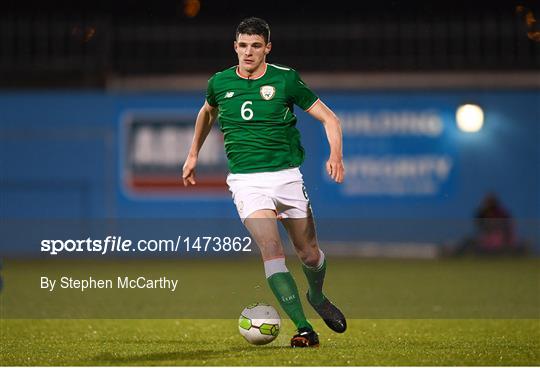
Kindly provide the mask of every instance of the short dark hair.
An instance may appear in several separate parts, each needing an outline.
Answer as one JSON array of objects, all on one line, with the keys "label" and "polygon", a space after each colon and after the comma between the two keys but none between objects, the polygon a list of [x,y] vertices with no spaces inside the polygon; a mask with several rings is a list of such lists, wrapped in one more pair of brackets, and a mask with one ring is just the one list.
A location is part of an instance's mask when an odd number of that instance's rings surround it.
[{"label": "short dark hair", "polygon": [[255,17],[249,17],[241,21],[236,30],[236,37],[237,39],[239,34],[255,35],[259,35],[263,37],[267,44],[270,40],[270,28],[268,24],[265,20]]}]

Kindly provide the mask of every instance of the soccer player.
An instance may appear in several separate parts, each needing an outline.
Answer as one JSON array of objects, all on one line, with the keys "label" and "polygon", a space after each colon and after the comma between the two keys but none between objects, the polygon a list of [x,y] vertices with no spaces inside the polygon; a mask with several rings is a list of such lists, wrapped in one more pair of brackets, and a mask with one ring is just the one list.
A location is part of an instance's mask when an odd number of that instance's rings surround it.
[{"label": "soccer player", "polygon": [[330,147],[330,156],[326,163],[326,171],[335,182],[340,183],[344,180],[344,168],[342,156],[342,135],[340,123],[336,116],[306,85],[295,70],[288,67],[267,63],[266,56],[271,52],[270,31],[268,24],[262,19],[252,17],[243,20],[237,27],[234,48],[238,58],[238,65],[217,73],[209,79],[205,102],[197,116],[192,144],[183,168],[183,181],[185,186],[196,184],[195,175],[198,154],[217,117],[224,136],[224,143],[230,172],[227,182],[240,217],[261,251],[266,277],[270,287],[283,309],[294,323],[298,331],[291,341],[291,347],[310,347],[319,345],[318,336],[304,314],[296,283],[286,267],[284,251],[278,230],[277,221],[281,221],[287,231],[301,262],[309,287],[306,299],[332,330],[341,333],[347,329],[344,315],[324,294],[322,289],[326,270],[326,259],[318,244],[312,211],[299,168],[304,159],[304,150],[300,142],[300,134],[296,128],[297,118],[293,111],[293,105],[297,105],[323,124]]}]

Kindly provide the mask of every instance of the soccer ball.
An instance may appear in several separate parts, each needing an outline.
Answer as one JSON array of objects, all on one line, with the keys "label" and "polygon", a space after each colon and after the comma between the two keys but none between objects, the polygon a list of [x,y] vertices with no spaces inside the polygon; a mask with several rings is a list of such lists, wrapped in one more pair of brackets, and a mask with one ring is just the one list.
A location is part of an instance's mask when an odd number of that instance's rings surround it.
[{"label": "soccer ball", "polygon": [[239,333],[250,343],[256,345],[263,345],[272,342],[278,335],[280,330],[281,320],[277,311],[270,305],[262,303],[256,303],[246,307],[242,312],[239,319]]}]

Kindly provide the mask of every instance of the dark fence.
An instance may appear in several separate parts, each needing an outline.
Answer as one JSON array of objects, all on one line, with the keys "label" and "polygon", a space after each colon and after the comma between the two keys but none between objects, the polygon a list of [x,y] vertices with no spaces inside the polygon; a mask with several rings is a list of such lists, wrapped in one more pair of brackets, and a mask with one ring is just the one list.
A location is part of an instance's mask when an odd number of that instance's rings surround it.
[{"label": "dark fence", "polygon": [[[400,16],[394,13],[382,14],[377,17],[349,17],[346,22],[329,19],[308,23],[272,21],[273,49],[270,60],[292,66],[303,71],[387,71],[490,70],[532,70],[540,68],[540,43],[531,38],[523,17],[510,11],[482,16],[476,14],[413,16]],[[45,14],[30,16],[17,13],[0,15],[0,74],[4,83],[13,81],[54,79],[57,75],[72,76],[79,80],[100,80],[111,74],[122,75],[208,73],[235,64],[235,57],[232,47],[236,22],[205,23],[155,19],[151,20],[119,19],[105,15],[77,17]]]}]

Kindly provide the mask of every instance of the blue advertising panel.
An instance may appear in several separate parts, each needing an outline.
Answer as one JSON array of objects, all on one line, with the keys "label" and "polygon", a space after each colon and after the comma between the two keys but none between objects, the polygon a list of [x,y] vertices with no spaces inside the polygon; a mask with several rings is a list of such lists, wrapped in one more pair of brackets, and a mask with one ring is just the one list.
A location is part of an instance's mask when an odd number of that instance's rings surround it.
[{"label": "blue advertising panel", "polygon": [[340,189],[340,195],[349,198],[360,198],[366,196],[390,196],[394,197],[417,196],[439,196],[447,194],[451,189],[452,179],[456,170],[456,159],[454,143],[449,137],[450,125],[444,123],[442,114],[437,110],[414,109],[402,107],[393,109],[338,111],[336,112],[342,123],[345,149],[344,153],[347,172],[347,181]]},{"label": "blue advertising panel", "polygon": [[[323,126],[306,113],[295,108],[307,158],[301,168],[317,220],[336,221],[336,226],[320,226],[323,239],[338,239],[347,232],[347,239],[380,240],[394,234],[393,239],[408,240],[422,236],[437,241],[460,238],[471,225],[475,210],[487,193],[495,192],[518,223],[517,232],[540,240],[538,221],[540,217],[540,99],[538,91],[467,91],[326,92],[319,94],[323,101],[334,110],[342,122],[346,179],[341,185],[331,182],[324,167],[329,151]],[[215,126],[201,153],[198,170],[199,186],[183,188],[180,177],[182,165],[190,145],[195,117],[203,101],[204,93],[164,93],[108,94],[100,92],[44,92],[0,93],[0,170],[2,174],[0,215],[5,218],[215,218],[239,220],[225,183],[227,172],[221,134]],[[473,101],[484,109],[485,125],[478,133],[465,133],[456,128],[455,113],[458,105]]]},{"label": "blue advertising panel", "polygon": [[196,115],[174,110],[140,109],[142,110],[129,110],[121,115],[121,130],[119,150],[122,189],[130,196],[142,198],[153,196],[171,196],[186,195],[190,196],[229,195],[225,180],[228,171],[226,158],[223,147],[223,137],[216,125],[209,133],[198,157],[197,168],[197,185],[188,191],[182,182],[182,160],[187,157],[193,137]]}]

